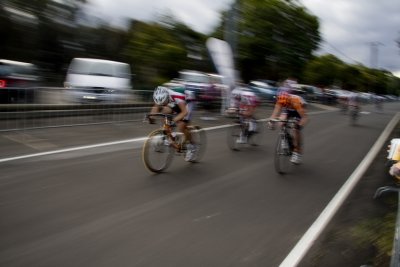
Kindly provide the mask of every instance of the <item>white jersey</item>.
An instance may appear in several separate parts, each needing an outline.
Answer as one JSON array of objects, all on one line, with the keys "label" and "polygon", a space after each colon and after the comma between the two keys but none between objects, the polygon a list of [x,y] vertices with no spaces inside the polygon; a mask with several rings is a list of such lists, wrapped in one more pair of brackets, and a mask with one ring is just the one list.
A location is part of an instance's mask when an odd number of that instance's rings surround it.
[{"label": "white jersey", "polygon": [[188,111],[188,113],[185,117],[184,120],[190,120],[191,118],[194,107],[194,102],[187,100],[191,100],[194,96],[189,92],[193,92],[191,91],[185,90],[185,93],[176,92],[176,91],[169,89],[167,89],[169,94],[169,101],[168,106],[175,112],[180,112],[180,109],[178,105],[180,103],[185,103]]},{"label": "white jersey", "polygon": [[231,103],[230,107],[235,108],[239,108],[247,106],[257,106],[259,102],[259,100],[257,96],[254,92],[238,87],[233,90],[231,94]]}]

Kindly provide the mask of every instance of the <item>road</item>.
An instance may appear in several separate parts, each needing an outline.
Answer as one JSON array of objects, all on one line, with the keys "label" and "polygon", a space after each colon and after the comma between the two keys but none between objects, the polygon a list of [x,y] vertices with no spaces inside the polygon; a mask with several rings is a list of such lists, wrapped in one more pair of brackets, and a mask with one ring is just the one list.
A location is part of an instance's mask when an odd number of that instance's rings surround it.
[{"label": "road", "polygon": [[[207,131],[208,145],[204,160],[197,164],[189,164],[178,156],[166,173],[155,175],[145,169],[141,160],[142,138],[135,141],[132,137],[143,137],[151,126],[139,124],[135,125],[92,126],[84,128],[45,129],[15,133],[3,133],[0,139],[2,147],[0,169],[0,266],[219,266],[278,266],[361,161],[399,108],[399,103],[386,104],[384,113],[375,113],[373,107],[364,107],[358,126],[350,126],[348,119],[335,110],[315,111],[310,116],[310,123],[305,129],[305,150],[304,163],[285,176],[276,174],[273,167],[273,150],[276,140],[277,131],[265,131],[262,145],[237,152],[230,151],[226,144],[226,127]],[[97,143],[101,140],[105,142],[123,140],[128,141],[108,145],[23,158],[10,158],[15,156]],[[219,122],[204,122],[205,127]]]}]

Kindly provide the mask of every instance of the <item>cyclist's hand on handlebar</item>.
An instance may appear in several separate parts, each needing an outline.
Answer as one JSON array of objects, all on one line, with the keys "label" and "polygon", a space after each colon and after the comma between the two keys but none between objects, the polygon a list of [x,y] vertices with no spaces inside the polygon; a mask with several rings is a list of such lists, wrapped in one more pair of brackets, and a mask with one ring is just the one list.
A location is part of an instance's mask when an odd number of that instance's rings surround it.
[{"label": "cyclist's hand on handlebar", "polygon": [[149,124],[155,124],[156,123],[154,118],[152,117],[150,116],[152,115],[149,115],[145,117],[145,120],[147,120]]},{"label": "cyclist's hand on handlebar", "polygon": [[155,124],[156,122],[155,118],[153,118],[151,114],[146,114],[143,119],[143,122],[148,122],[150,124]]},{"label": "cyclist's hand on handlebar", "polygon": [[171,120],[168,122],[168,126],[173,127],[177,126],[176,125],[175,121]]}]

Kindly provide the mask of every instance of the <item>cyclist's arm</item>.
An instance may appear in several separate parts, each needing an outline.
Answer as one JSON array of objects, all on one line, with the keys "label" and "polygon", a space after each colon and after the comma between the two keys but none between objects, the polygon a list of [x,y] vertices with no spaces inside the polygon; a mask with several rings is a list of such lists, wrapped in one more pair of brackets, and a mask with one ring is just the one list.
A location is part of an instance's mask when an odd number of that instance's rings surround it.
[{"label": "cyclist's arm", "polygon": [[274,107],[274,109],[271,116],[270,115],[270,119],[274,119],[278,118],[280,114],[282,109],[282,105],[281,104],[277,102]]},{"label": "cyclist's arm", "polygon": [[184,117],[188,114],[188,110],[186,104],[186,102],[182,101],[176,104],[179,106],[179,107],[181,111],[179,114],[177,114],[173,120],[175,122],[177,122],[183,119],[184,119]]},{"label": "cyclist's arm", "polygon": [[307,123],[308,119],[307,114],[304,107],[300,105],[296,108],[296,109],[299,114],[301,118],[298,124],[299,126],[303,126]]}]

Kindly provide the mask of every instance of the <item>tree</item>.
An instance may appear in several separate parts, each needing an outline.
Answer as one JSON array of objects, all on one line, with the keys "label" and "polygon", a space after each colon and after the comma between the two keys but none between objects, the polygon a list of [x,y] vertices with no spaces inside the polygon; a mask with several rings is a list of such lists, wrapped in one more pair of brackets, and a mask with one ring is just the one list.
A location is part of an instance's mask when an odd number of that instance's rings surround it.
[{"label": "tree", "polygon": [[171,77],[176,77],[177,72],[185,63],[187,55],[186,49],[176,37],[169,31],[158,23],[148,24],[136,21],[131,27],[130,36],[128,45],[125,49],[124,53],[132,64],[138,82],[143,89],[149,89],[166,81]]},{"label": "tree", "polygon": [[342,85],[342,81],[339,78],[345,65],[342,61],[333,55],[323,55],[325,56],[316,57],[308,62],[304,69],[302,82],[304,83],[317,85],[323,87],[335,85]]},{"label": "tree", "polygon": [[[309,13],[305,8],[294,1],[270,0],[238,0],[240,8],[240,19],[238,25],[238,64],[242,72],[244,80],[267,77],[275,79],[291,76],[299,77],[304,66],[312,56],[312,52],[317,48],[320,41],[319,27],[319,23],[317,18]],[[222,23],[226,23],[226,18],[225,16]]]}]

